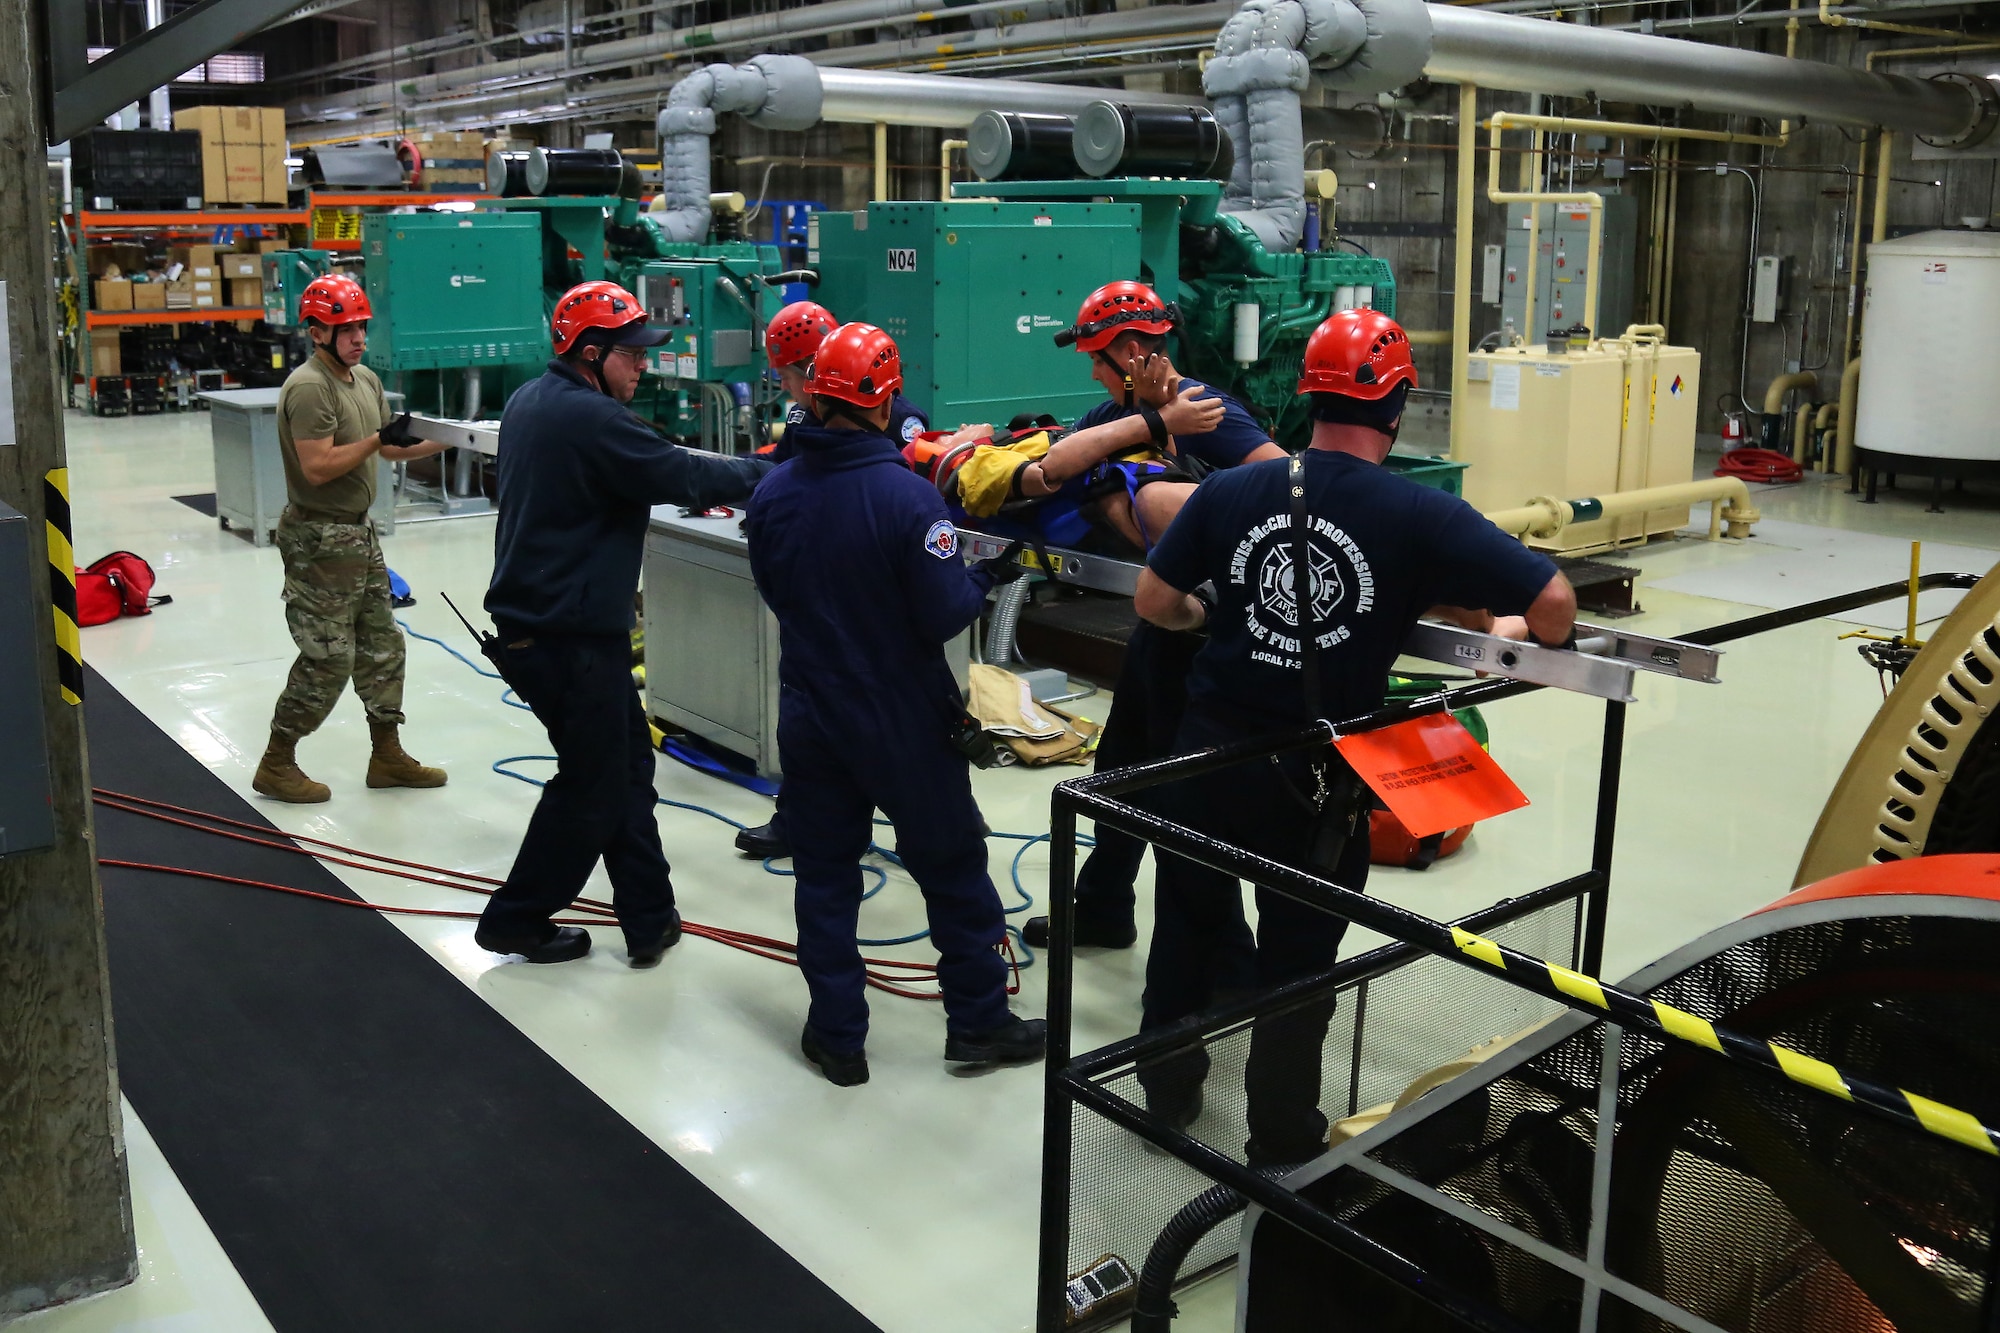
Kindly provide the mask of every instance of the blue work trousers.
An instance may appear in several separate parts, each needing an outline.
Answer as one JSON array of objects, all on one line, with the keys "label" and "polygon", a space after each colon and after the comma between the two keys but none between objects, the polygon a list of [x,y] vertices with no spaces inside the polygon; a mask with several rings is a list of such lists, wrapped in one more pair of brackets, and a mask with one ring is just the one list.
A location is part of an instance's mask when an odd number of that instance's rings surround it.
[{"label": "blue work trousers", "polygon": [[845,1054],[862,1051],[869,1026],[863,962],[856,940],[864,877],[861,861],[874,835],[873,812],[879,808],[895,827],[895,851],[923,894],[948,1029],[961,1035],[986,1031],[1007,1022],[1007,965],[996,949],[1004,934],[1002,905],[987,871],[987,852],[965,758],[949,746],[945,722],[917,701],[905,709],[871,709],[855,698],[836,721],[798,690],[785,689],[781,699],[778,739],[785,774],[777,809],[793,853],[800,967],[810,992],[809,1025],[825,1050]]}]

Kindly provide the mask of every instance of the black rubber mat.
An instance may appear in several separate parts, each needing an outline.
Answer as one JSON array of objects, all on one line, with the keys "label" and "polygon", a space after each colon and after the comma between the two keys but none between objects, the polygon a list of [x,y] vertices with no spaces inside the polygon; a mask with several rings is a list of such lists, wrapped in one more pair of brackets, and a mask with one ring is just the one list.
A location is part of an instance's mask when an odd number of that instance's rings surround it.
[{"label": "black rubber mat", "polygon": [[218,517],[216,492],[172,496],[174,500],[211,518]]},{"label": "black rubber mat", "polygon": [[[871,1324],[379,915],[255,890],[127,869],[105,868],[103,878],[120,1077],[125,1092],[279,1333],[475,1330],[871,1330]],[[260,823],[259,815],[93,672],[85,699],[94,785]],[[196,867],[353,897],[334,875],[306,859],[99,808],[97,830],[102,857]]]}]

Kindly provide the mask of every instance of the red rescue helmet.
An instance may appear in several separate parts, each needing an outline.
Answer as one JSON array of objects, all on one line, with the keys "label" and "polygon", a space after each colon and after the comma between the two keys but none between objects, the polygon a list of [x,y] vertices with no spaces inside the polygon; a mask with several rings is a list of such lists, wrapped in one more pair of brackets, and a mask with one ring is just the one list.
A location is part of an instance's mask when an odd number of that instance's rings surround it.
[{"label": "red rescue helmet", "polygon": [[1079,309],[1075,325],[1054,335],[1057,347],[1074,345],[1082,352],[1094,353],[1104,349],[1119,335],[1129,332],[1163,335],[1171,331],[1179,320],[1179,308],[1163,301],[1155,290],[1146,284],[1132,280],[1120,280],[1102,286],[1088,296]]},{"label": "red rescue helmet", "polygon": [[1409,339],[1400,325],[1388,316],[1368,308],[1337,312],[1322,322],[1309,337],[1305,351],[1298,393],[1331,393],[1373,402],[1389,395],[1399,383],[1417,387],[1418,378],[1412,362]]},{"label": "red rescue helmet", "polygon": [[576,285],[558,300],[551,321],[555,353],[567,354],[586,330],[601,329],[614,331],[616,344],[629,346],[655,346],[671,336],[669,331],[646,326],[646,313],[638,298],[618,284],[603,280],[593,280]]},{"label": "red rescue helmet", "polygon": [[372,317],[371,307],[362,285],[352,277],[342,274],[328,274],[310,281],[301,298],[300,316],[303,321],[314,321],[328,327],[367,321]]},{"label": "red rescue helmet", "polygon": [[795,366],[812,358],[826,337],[839,326],[839,321],[824,307],[812,301],[799,301],[786,305],[772,318],[765,331],[765,345],[770,365],[775,368]]},{"label": "red rescue helmet", "polygon": [[814,354],[806,391],[813,396],[826,397],[865,408],[876,408],[887,402],[903,382],[899,351],[893,339],[878,327],[863,323],[848,323],[837,328],[825,337]]}]

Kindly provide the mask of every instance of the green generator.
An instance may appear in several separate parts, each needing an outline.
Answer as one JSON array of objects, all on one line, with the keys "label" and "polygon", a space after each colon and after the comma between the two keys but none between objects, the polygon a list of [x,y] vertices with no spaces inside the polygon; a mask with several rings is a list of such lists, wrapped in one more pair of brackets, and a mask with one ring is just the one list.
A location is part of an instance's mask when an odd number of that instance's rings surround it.
[{"label": "green generator", "polygon": [[1136,274],[1140,265],[1140,208],[1131,203],[956,200],[872,203],[864,213],[814,213],[808,239],[808,263],[822,276],[814,297],[841,319],[876,323],[896,338],[903,359],[904,392],[941,430],[979,421],[1004,425],[1016,412],[1032,410],[1071,419],[1104,398],[1082,355],[1053,345],[1053,334],[1070,325],[1083,298],[1108,279]]},{"label": "green generator", "polygon": [[543,299],[542,225],[539,217],[518,213],[469,212],[365,215],[362,236],[367,292],[373,311],[366,362],[377,371],[453,370],[458,368],[539,363],[551,353]]},{"label": "green generator", "polygon": [[265,322],[277,329],[293,329],[299,326],[299,306],[306,287],[314,280],[332,271],[332,252],[318,249],[297,249],[266,253],[262,258]]},{"label": "green generator", "polygon": [[779,304],[764,282],[781,270],[778,248],[746,242],[724,242],[705,245],[660,245],[665,257],[628,259],[618,270],[618,280],[638,297],[652,324],[670,330],[671,338],[655,350],[633,406],[671,434],[723,449],[736,440],[761,443],[760,419],[782,413],[774,385],[767,383],[762,331]]}]

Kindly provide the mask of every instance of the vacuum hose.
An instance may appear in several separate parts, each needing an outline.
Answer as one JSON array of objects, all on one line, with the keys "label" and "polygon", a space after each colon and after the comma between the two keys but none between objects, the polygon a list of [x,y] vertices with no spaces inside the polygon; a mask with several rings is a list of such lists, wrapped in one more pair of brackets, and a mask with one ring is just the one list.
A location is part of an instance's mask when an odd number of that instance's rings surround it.
[{"label": "vacuum hose", "polygon": [[1030,592],[1030,579],[1017,579],[1001,588],[996,595],[994,607],[990,615],[984,654],[987,663],[1005,668],[1017,657],[1016,634],[1022,609]]},{"label": "vacuum hose", "polygon": [[1136,1288],[1135,1304],[1129,1325],[1131,1333],[1169,1333],[1179,1310],[1170,1296],[1180,1269],[1190,1251],[1223,1221],[1243,1211],[1247,1200],[1228,1185],[1215,1185],[1187,1204],[1167,1223],[1155,1241],[1147,1257]]}]

